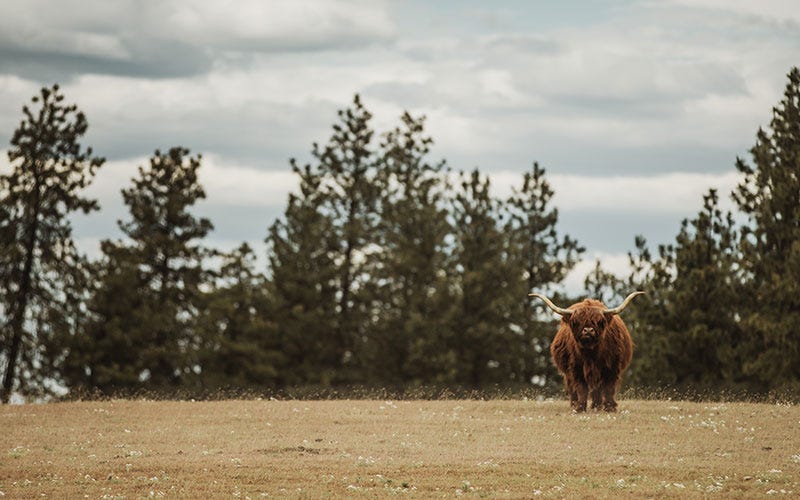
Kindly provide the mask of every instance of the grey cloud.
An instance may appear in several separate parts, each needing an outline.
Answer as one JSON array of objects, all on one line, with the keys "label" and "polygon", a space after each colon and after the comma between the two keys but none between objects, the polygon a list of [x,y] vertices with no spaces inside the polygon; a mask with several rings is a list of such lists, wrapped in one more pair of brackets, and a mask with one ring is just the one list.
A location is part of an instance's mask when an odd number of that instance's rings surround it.
[{"label": "grey cloud", "polygon": [[[645,237],[651,247],[670,242],[679,231],[681,218],[673,215],[644,215],[635,207],[627,207],[627,209],[613,212],[583,212],[559,211],[558,229],[564,234],[568,234],[584,246],[595,252],[624,253],[633,249],[635,235],[641,235]],[[687,207],[687,217],[701,209],[702,200],[697,200],[696,210],[691,207]]]},{"label": "grey cloud", "polygon": [[504,53],[517,54],[521,52],[526,55],[537,54],[555,55],[564,49],[563,45],[553,38],[539,35],[523,34],[502,34],[500,35],[493,35],[485,37],[481,40],[481,44],[484,49],[490,51],[495,55]]},{"label": "grey cloud", "polygon": [[[733,169],[737,152],[729,149],[712,147],[699,144],[688,144],[619,148],[612,145],[604,145],[589,141],[572,140],[568,138],[548,136],[531,132],[527,137],[527,147],[512,149],[500,144],[493,150],[481,154],[465,153],[455,149],[445,151],[435,146],[432,153],[436,159],[442,155],[455,169],[468,169],[476,166],[487,172],[507,170],[525,170],[535,161],[539,162],[549,173],[587,175],[654,175],[667,172],[726,173]],[[613,196],[613,193],[603,193],[598,196]]]},{"label": "grey cloud", "polygon": [[651,145],[640,147],[617,148],[588,142],[562,141],[543,141],[540,149],[543,165],[550,165],[562,172],[581,174],[638,175],[645,173],[649,175],[669,172],[726,173],[733,169],[737,152],[724,148],[717,148],[701,144],[659,145]]},{"label": "grey cloud", "polygon": [[430,85],[421,83],[391,82],[381,82],[370,85],[363,89],[362,94],[370,98],[380,99],[389,102],[403,103],[404,107],[411,108],[432,107],[448,101],[447,96],[439,91],[434,87]]},{"label": "grey cloud", "polygon": [[213,237],[219,239],[239,241],[263,241],[267,234],[267,229],[282,213],[287,199],[276,200],[275,206],[263,207],[241,206],[221,206],[204,203],[198,205],[195,213],[201,216],[208,217],[215,226]]},{"label": "grey cloud", "polygon": [[556,55],[564,50],[564,46],[557,39],[547,36],[535,34],[516,33],[504,34],[500,33],[475,37],[459,37],[447,36],[440,38],[417,40],[402,40],[397,47],[402,53],[419,61],[434,62],[438,61],[447,62],[464,59],[481,67],[485,66],[492,67],[499,64],[514,64],[534,57]]},{"label": "grey cloud", "polygon": [[[308,158],[312,141],[326,141],[338,108],[346,106],[353,92],[361,92],[368,109],[378,112],[401,109],[429,116],[428,129],[435,141],[432,158],[445,158],[454,169],[481,168],[484,172],[525,170],[536,160],[552,174],[646,175],[664,172],[729,172],[736,154],[745,154],[761,117],[768,122],[769,108],[779,96],[785,73],[796,57],[800,32],[792,22],[774,23],[649,2],[629,4],[597,18],[590,12],[558,14],[560,24],[518,22],[503,30],[488,22],[463,24],[463,2],[407,4],[414,13],[396,34],[391,20],[382,16],[387,4],[368,1],[350,3],[343,0],[287,0],[283,5],[306,5],[317,17],[273,24],[276,29],[264,29],[268,19],[245,7],[227,13],[222,2],[64,0],[60,1],[0,1],[0,86],[6,73],[64,83],[67,76],[91,73],[137,77],[129,79],[84,77],[74,84],[80,98],[67,93],[87,114],[91,128],[85,142],[110,159],[150,156],[154,149],[180,144],[200,153],[213,153],[231,164],[264,169],[288,169],[288,157]],[[657,234],[674,235],[680,222],[671,216],[638,216],[632,206],[628,212],[594,214],[562,212],[563,228],[597,251],[625,251],[632,246],[632,234],[639,232],[658,242]],[[272,216],[265,207],[227,208],[203,204],[197,208],[212,217],[222,238],[259,240]],[[12,94],[30,83],[7,77],[0,102],[2,133],[9,137],[21,116],[19,109],[37,89],[20,98]],[[103,235],[120,213],[111,211],[106,222],[87,222],[80,231]],[[240,0],[237,6],[276,5],[258,0]],[[150,82],[146,79],[193,76],[192,80]],[[119,85],[120,92],[107,92],[105,86]],[[405,10],[405,3],[393,3],[394,11]],[[612,228],[602,227],[609,219],[618,222]],[[774,85],[774,99],[765,96]],[[379,117],[396,123],[397,116]],[[757,104],[762,115],[750,110]]]},{"label": "grey cloud", "polygon": [[626,119],[672,119],[680,115],[686,102],[712,96],[747,96],[749,91],[745,80],[738,70],[722,64],[710,64],[706,61],[683,62],[679,63],[631,60],[621,74],[614,73],[620,69],[610,65],[593,75],[589,70],[585,76],[560,87],[553,83],[542,84],[540,72],[546,70],[544,62],[527,70],[514,72],[515,84],[522,89],[536,89],[538,96],[543,100],[542,108],[557,110],[559,114],[572,114],[586,117],[603,116]]},{"label": "grey cloud", "polygon": [[[681,216],[670,214],[644,214],[636,207],[623,207],[616,211],[602,211],[593,212],[560,210],[558,228],[561,234],[568,234],[578,240],[580,244],[596,252],[623,253],[633,248],[634,235],[641,234],[653,245],[670,242],[679,229]],[[208,238],[214,240],[247,241],[258,245],[266,237],[267,229],[281,214],[286,200],[276,200],[275,205],[262,207],[218,205],[208,200],[201,200],[191,211],[199,216],[208,217],[214,225],[214,230]],[[84,216],[76,216],[73,220],[74,232],[82,238],[97,239],[123,237],[116,224],[117,219],[126,220],[130,217],[118,194],[113,199],[104,201],[101,211]],[[686,217],[700,210],[702,200],[698,199],[696,207],[687,207]]]},{"label": "grey cloud", "polygon": [[313,141],[325,141],[336,115],[336,105],[325,102],[314,102],[304,106],[285,104],[248,104],[233,109],[211,106],[189,112],[175,114],[156,108],[150,111],[121,119],[100,109],[86,109],[90,127],[86,142],[111,159],[120,159],[150,155],[156,148],[165,149],[179,144],[198,153],[214,153],[225,157],[234,162],[261,168],[288,168],[288,160],[292,157],[302,158],[308,155]]},{"label": "grey cloud", "polygon": [[[267,234],[267,228],[281,215],[286,202],[284,198],[275,201],[271,206],[245,206],[219,205],[208,199],[199,201],[190,211],[197,216],[209,218],[214,226],[208,240],[247,241],[254,244],[262,243]],[[93,241],[104,239],[116,239],[124,237],[117,224],[118,220],[128,221],[131,215],[123,203],[119,189],[130,187],[128,181],[112,193],[105,193],[101,201],[101,210],[87,215],[77,214],[72,217],[74,233],[81,238]],[[132,177],[135,170],[132,166]]]},{"label": "grey cloud", "polygon": [[[659,140],[640,145],[630,144],[624,136],[612,141],[590,134],[567,133],[547,126],[556,117],[576,120],[576,126],[588,118],[600,126],[605,119],[614,123],[647,124],[650,129],[662,130],[671,123],[680,123],[683,102],[711,89],[692,89],[684,95],[632,94],[628,96],[571,94],[545,95],[542,103],[523,105],[502,105],[477,98],[467,102],[460,102],[432,85],[394,82],[371,85],[364,92],[368,108],[371,98],[403,103],[415,114],[429,114],[428,129],[435,142],[432,154],[436,157],[443,157],[456,169],[467,169],[477,166],[489,171],[527,168],[534,160],[558,173],[592,174],[603,172],[612,175],[670,172],[724,172],[731,169],[736,155],[745,153],[727,147],[664,134]],[[469,120],[469,136],[449,136],[446,122],[439,122],[441,109],[447,109],[450,115]],[[720,93],[745,91],[735,86],[725,87],[725,82],[714,91]]]},{"label": "grey cloud", "polygon": [[176,42],[149,47],[139,47],[131,51],[131,57],[127,59],[118,59],[86,54],[67,54],[46,50],[7,45],[0,45],[0,73],[15,74],[25,78],[42,82],[67,81],[78,75],[88,73],[149,78],[164,78],[190,76],[204,73],[212,67],[212,58],[202,50]]},{"label": "grey cloud", "polygon": [[593,116],[612,116],[618,119],[623,116],[631,118],[657,118],[661,119],[677,117],[681,112],[681,107],[676,105],[680,98],[654,95],[644,96],[631,95],[627,96],[575,94],[556,94],[549,96],[549,105],[560,110],[561,114],[578,115],[582,117]]},{"label": "grey cloud", "polygon": [[109,2],[65,0],[57,4],[34,0],[27,2],[12,2],[0,7],[0,73],[15,74],[41,81],[65,80],[84,73],[160,78],[191,76],[208,72],[217,61],[248,64],[250,54],[324,51],[355,48],[392,40],[394,27],[383,15],[383,2],[362,3],[357,0],[274,2],[240,2],[235,10],[215,2],[193,4],[176,0],[160,2],[137,1]]}]

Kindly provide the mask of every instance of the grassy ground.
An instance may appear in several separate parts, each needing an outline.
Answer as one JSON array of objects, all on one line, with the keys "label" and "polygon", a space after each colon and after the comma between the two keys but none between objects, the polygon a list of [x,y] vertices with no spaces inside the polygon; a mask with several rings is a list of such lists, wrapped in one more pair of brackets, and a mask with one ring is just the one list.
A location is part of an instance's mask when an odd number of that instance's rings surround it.
[{"label": "grassy ground", "polygon": [[68,498],[211,497],[372,497],[398,494],[416,497],[593,497],[680,498],[713,496],[721,498],[800,495],[800,406],[741,403],[696,403],[669,401],[621,401],[619,413],[571,414],[565,401],[363,401],[260,401],[164,402],[122,400],[1,407],[0,416],[0,496]]}]

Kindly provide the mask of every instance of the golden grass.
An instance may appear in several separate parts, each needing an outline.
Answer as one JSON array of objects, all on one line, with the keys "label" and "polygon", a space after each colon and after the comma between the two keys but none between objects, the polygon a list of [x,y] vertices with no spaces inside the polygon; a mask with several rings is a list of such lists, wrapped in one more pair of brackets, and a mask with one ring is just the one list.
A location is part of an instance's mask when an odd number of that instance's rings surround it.
[{"label": "golden grass", "polygon": [[168,402],[118,400],[0,407],[0,490],[5,498],[49,498],[229,497],[369,498],[398,494],[421,498],[463,496],[523,498],[542,497],[679,498],[712,496],[723,498],[800,495],[800,408],[795,406],[743,403],[697,403],[666,401],[621,401],[620,413],[571,414],[565,401],[467,400],[415,401],[258,401]]}]

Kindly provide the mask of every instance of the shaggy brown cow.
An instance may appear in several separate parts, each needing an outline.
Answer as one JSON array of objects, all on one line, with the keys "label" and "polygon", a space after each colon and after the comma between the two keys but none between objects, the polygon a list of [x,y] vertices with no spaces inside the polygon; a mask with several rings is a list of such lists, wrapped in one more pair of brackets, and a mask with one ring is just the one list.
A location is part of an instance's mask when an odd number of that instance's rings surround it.
[{"label": "shaggy brown cow", "polygon": [[630,294],[619,307],[610,309],[598,300],[588,299],[572,305],[566,309],[557,306],[545,296],[535,293],[529,294],[542,300],[549,308],[562,317],[559,329],[555,336],[550,349],[553,361],[563,377],[573,410],[579,412],[586,411],[588,395],[591,394],[593,410],[601,407],[606,411],[616,411],[617,405],[615,394],[623,372],[629,365],[632,357],[633,345],[630,333],[619,315],[636,296],[645,293],[638,291]]}]

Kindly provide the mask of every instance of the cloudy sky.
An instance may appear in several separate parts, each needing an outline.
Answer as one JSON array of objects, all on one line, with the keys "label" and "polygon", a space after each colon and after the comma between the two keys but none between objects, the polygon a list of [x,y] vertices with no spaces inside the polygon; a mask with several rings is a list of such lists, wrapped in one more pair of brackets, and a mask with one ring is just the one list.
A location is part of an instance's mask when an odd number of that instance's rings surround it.
[{"label": "cloudy sky", "polygon": [[260,242],[295,184],[287,159],[307,160],[312,142],[325,142],[339,110],[360,93],[379,131],[393,127],[403,110],[426,115],[428,131],[434,139],[433,159],[445,158],[454,170],[478,167],[491,176],[498,196],[506,195],[534,160],[546,168],[561,216],[560,227],[587,247],[586,262],[572,279],[573,287],[597,256],[612,268],[620,269],[637,233],[654,244],[672,241],[682,220],[700,209],[702,194],[711,186],[727,193],[739,181],[733,165],[736,156],[746,156],[759,126],[768,126],[772,106],[780,100],[789,68],[800,63],[800,10],[794,0],[489,1],[467,0],[214,0],[3,0],[0,4],[0,150],[7,144],[21,117],[21,106],[44,85],[60,82],[68,99],[86,112],[91,127],[84,142],[109,159],[90,191],[102,202],[103,212],[76,220],[76,236],[90,253],[100,238],[118,235],[115,220],[126,217],[119,191],[154,151],[180,144],[204,155],[202,178],[209,197],[196,208],[216,224],[210,244],[227,248],[241,241]]}]

